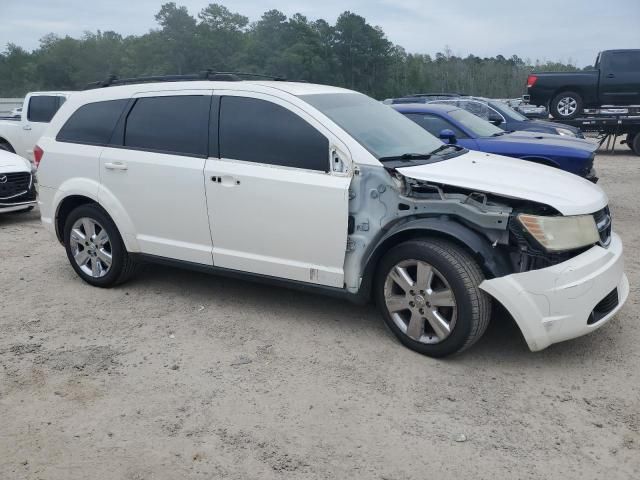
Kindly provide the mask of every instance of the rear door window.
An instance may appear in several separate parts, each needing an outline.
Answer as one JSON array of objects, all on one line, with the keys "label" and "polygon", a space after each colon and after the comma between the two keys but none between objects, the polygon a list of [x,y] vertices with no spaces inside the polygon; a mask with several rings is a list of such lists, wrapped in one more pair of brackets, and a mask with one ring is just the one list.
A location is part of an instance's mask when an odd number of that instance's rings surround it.
[{"label": "rear door window", "polygon": [[124,146],[128,148],[191,156],[207,156],[209,114],[211,95],[185,95],[177,96],[143,97],[137,99],[132,109],[127,116],[124,135]]},{"label": "rear door window", "polygon": [[87,104],[81,107],[69,118],[60,131],[57,136],[57,141],[95,145],[104,145],[108,144],[115,126],[123,111],[128,101],[127,99],[98,102]]},{"label": "rear door window", "polygon": [[30,98],[27,115],[27,119],[31,122],[44,123],[49,123],[59,108],[64,102],[61,100],[63,97],[51,95],[38,95]]},{"label": "rear door window", "polygon": [[325,136],[299,116],[279,105],[260,99],[230,96],[221,98],[220,113],[220,157],[266,164],[300,168],[327,172],[329,168],[329,141]]},{"label": "rear door window", "polygon": [[640,72],[640,51],[636,52],[613,52],[610,54],[609,67],[612,72]]}]

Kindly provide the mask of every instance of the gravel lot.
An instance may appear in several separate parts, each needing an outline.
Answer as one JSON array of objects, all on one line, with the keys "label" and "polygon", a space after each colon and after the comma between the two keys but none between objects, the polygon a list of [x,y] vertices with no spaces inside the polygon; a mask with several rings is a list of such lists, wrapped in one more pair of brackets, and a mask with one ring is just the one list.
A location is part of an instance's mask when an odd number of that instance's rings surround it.
[{"label": "gravel lot", "polygon": [[170,479],[367,478],[395,480],[419,478],[527,479],[531,478],[640,479],[640,224],[640,159],[623,148],[615,154],[599,154],[597,162],[601,183],[610,196],[615,228],[625,241],[627,270],[631,284],[630,299],[614,320],[594,334],[531,354],[511,320],[495,318],[483,340],[463,356],[435,361],[405,349],[387,332],[373,307],[362,307],[307,294],[157,266],[148,266],[131,282],[112,291],[93,288],[81,282],[69,266],[63,250],[41,227],[38,213],[0,216],[0,479]]}]

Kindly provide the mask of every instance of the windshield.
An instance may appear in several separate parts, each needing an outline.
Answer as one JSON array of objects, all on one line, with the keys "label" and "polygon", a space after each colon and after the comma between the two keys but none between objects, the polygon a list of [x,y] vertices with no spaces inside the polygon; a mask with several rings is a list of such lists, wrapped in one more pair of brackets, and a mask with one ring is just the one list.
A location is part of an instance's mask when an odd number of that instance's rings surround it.
[{"label": "windshield", "polygon": [[516,110],[504,102],[499,102],[495,101],[490,104],[493,107],[505,116],[509,117],[513,120],[520,121],[524,121],[529,119],[520,113]]},{"label": "windshield", "polygon": [[431,152],[443,145],[441,141],[407,118],[390,107],[362,94],[354,93],[332,93],[330,94],[319,94],[303,95],[299,97],[314,107],[333,121],[378,159],[386,157],[394,157],[409,153],[414,154],[422,154]]},{"label": "windshield", "polygon": [[506,132],[485,120],[462,109],[456,109],[448,112],[448,115],[465,127],[468,130],[477,137],[485,137],[494,136],[497,134],[503,134]]}]

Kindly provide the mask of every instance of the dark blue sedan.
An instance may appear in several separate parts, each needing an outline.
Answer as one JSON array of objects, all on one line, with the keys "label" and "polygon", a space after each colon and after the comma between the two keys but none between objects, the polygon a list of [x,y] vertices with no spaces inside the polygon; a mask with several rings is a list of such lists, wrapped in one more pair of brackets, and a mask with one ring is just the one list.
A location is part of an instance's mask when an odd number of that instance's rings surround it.
[{"label": "dark blue sedan", "polygon": [[596,183],[597,179],[593,165],[597,145],[591,141],[572,137],[521,131],[507,132],[459,107],[442,104],[400,104],[391,106],[415,122],[433,135],[448,143],[457,144],[466,148],[530,161],[558,168],[582,176]]}]

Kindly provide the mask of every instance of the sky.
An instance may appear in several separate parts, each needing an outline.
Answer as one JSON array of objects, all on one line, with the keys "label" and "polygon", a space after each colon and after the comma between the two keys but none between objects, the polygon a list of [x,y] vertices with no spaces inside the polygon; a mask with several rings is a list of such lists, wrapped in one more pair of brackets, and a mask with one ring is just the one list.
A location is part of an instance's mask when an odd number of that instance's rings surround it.
[{"label": "sky", "polygon": [[[333,24],[341,12],[348,10],[365,17],[370,24],[380,25],[391,41],[404,47],[408,52],[434,54],[448,46],[455,55],[465,56],[472,53],[481,57],[501,54],[507,57],[515,54],[524,59],[571,62],[580,67],[592,64],[598,51],[616,48],[640,48],[640,0],[610,0],[606,2],[591,0],[319,0],[312,1],[297,0],[217,0],[231,10],[245,15],[252,21],[258,20],[265,10],[277,9],[288,15],[300,12],[312,20],[322,18]],[[154,17],[164,1],[142,0],[0,0],[0,52],[11,42],[29,50],[38,47],[40,38],[49,33],[78,37],[85,31],[112,30],[124,35],[141,34],[157,26]],[[186,6],[194,16],[212,0],[175,0],[177,4]]]}]

